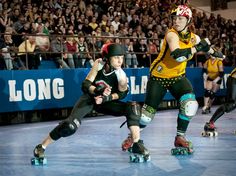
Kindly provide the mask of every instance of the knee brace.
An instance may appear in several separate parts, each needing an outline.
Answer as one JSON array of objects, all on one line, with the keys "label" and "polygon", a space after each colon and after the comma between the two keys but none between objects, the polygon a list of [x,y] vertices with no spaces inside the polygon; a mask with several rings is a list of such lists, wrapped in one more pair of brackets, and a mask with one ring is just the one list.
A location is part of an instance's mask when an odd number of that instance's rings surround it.
[{"label": "knee brace", "polygon": [[145,126],[146,125],[150,123],[154,117],[156,112],[156,111],[157,110],[152,107],[145,104],[144,104],[142,108],[142,112],[140,120],[140,124]]},{"label": "knee brace", "polygon": [[213,91],[205,89],[204,96],[207,97],[211,97],[212,93],[211,92]]},{"label": "knee brace", "polygon": [[139,126],[139,122],[141,113],[141,107],[138,103],[134,102],[130,102],[132,103],[128,103],[127,110],[127,123],[128,127],[134,125]]},{"label": "knee brace", "polygon": [[66,137],[71,135],[75,133],[77,129],[77,125],[75,123],[68,121],[64,121],[60,124],[59,125],[58,131],[61,137]]},{"label": "knee brace", "polygon": [[179,117],[189,121],[194,115],[196,115],[198,108],[198,102],[197,102],[194,94],[192,93],[186,93],[188,94],[184,94],[180,99],[180,112]]},{"label": "knee brace", "polygon": [[233,102],[226,103],[224,106],[226,114],[227,113],[228,113],[232,111],[236,108],[236,102],[233,101]]},{"label": "knee brace", "polygon": [[210,94],[211,92],[210,97],[210,98],[212,101],[215,97],[215,92],[211,91]]},{"label": "knee brace", "polygon": [[62,121],[55,129],[50,132],[50,136],[53,140],[57,140],[61,137],[66,137],[71,135],[75,133],[78,127],[76,124],[77,124],[77,123],[69,121],[70,120],[64,120],[66,121]]}]

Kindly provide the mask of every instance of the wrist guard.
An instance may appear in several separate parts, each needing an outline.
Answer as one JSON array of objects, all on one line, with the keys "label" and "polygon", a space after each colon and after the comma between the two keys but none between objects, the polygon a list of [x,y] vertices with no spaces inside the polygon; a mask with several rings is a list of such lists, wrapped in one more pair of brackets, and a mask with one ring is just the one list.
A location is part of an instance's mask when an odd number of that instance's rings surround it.
[{"label": "wrist guard", "polygon": [[102,102],[103,103],[107,102],[112,100],[112,95],[111,94],[107,96],[103,96],[102,99],[103,99]]}]

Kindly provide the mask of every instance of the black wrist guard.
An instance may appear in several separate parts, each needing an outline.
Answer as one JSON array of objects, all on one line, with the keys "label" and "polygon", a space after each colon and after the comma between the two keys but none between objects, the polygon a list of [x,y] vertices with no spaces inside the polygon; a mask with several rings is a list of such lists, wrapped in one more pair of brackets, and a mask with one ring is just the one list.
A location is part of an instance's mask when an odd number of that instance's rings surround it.
[{"label": "black wrist guard", "polygon": [[89,80],[85,79],[82,84],[82,91],[85,93],[89,93],[89,89],[92,84],[93,83]]},{"label": "black wrist guard", "polygon": [[103,96],[102,99],[103,99],[102,103],[104,103],[112,100],[112,95],[111,94],[107,96]]}]

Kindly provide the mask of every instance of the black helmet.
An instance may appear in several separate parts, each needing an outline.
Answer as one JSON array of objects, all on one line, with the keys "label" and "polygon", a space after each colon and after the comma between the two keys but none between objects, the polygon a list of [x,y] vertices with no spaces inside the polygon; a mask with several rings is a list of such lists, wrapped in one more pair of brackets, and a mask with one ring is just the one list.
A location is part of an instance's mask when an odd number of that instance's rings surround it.
[{"label": "black helmet", "polygon": [[120,44],[112,43],[108,43],[103,45],[101,50],[103,59],[106,59],[104,60],[108,59],[113,56],[120,56],[125,54],[124,49]]}]

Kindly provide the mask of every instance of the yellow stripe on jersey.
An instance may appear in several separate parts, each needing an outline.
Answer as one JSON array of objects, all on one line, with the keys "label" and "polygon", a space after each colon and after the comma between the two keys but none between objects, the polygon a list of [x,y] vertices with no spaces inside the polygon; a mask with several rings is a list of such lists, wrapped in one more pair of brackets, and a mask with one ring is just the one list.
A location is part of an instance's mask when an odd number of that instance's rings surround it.
[{"label": "yellow stripe on jersey", "polygon": [[[156,59],[155,59],[151,65],[150,70],[152,76],[162,78],[170,78],[177,77],[181,75],[185,74],[187,63],[187,61],[181,62],[177,62],[174,58],[170,56],[171,52],[169,48],[168,44],[166,40],[166,35],[165,37],[160,52]],[[190,36],[189,40],[187,43],[186,40],[179,40],[179,45],[181,50],[182,49],[189,48],[194,46],[196,42],[196,38],[195,34],[192,33],[188,36]],[[181,38],[177,31],[173,29],[169,29],[166,34],[169,32],[175,32],[179,37],[181,39]],[[193,56],[191,56],[188,60],[192,59]]]},{"label": "yellow stripe on jersey", "polygon": [[230,76],[236,78],[236,68],[235,68],[231,71]]}]

